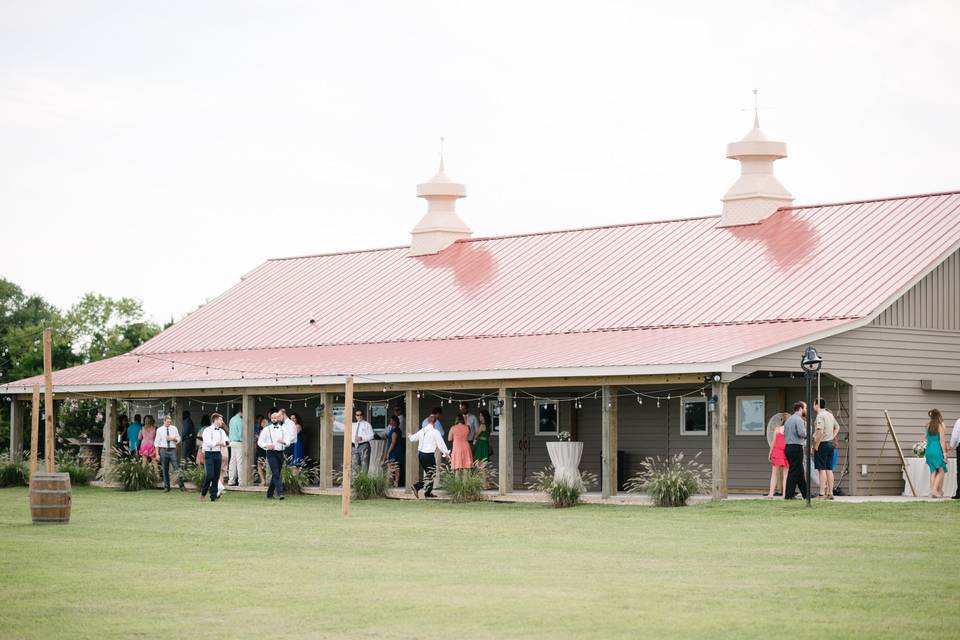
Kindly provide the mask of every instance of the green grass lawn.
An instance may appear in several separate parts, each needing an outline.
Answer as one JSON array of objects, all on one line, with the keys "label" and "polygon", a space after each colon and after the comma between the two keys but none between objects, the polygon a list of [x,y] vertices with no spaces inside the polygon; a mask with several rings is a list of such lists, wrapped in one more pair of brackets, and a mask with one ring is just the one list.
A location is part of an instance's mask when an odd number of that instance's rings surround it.
[{"label": "green grass lawn", "polygon": [[799,632],[808,638],[955,637],[960,584],[954,553],[960,529],[959,503],[817,504],[808,511],[800,501],[740,501],[669,510],[639,507],[585,506],[564,510],[529,504],[476,504],[394,501],[355,502],[351,518],[341,519],[339,498],[309,496],[267,502],[261,495],[231,493],[218,503],[199,502],[196,493],[124,493],[119,490],[75,488],[72,521],[68,526],[31,526],[26,489],[0,489],[0,638],[287,638],[428,638],[795,637]]}]

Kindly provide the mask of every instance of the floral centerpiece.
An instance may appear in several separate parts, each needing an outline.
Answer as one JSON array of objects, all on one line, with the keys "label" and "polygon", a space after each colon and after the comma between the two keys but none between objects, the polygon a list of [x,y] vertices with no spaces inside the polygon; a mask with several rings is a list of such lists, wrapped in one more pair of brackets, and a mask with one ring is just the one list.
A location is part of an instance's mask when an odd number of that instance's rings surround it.
[{"label": "floral centerpiece", "polygon": [[916,457],[921,458],[925,457],[926,443],[922,441],[914,443],[912,450]]}]

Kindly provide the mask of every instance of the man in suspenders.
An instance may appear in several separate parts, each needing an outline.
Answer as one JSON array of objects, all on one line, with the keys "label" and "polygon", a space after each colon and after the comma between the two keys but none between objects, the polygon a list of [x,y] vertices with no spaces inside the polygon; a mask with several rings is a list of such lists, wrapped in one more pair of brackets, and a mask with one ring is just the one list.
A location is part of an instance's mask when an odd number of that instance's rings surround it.
[{"label": "man in suspenders", "polygon": [[270,415],[271,424],[262,429],[258,441],[258,445],[265,450],[267,462],[271,472],[271,477],[268,485],[267,498],[272,499],[276,493],[279,500],[284,500],[282,473],[282,467],[284,459],[284,450],[287,444],[284,430],[279,411]]}]

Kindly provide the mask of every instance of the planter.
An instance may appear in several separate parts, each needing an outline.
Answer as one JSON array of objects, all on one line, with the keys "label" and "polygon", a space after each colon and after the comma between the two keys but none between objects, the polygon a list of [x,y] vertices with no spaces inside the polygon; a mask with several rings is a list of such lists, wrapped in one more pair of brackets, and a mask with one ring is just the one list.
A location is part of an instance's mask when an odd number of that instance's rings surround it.
[{"label": "planter", "polygon": [[581,484],[581,478],[579,470],[579,463],[581,459],[583,450],[583,442],[550,441],[546,443],[549,456],[555,470],[554,481],[561,481],[571,484]]}]

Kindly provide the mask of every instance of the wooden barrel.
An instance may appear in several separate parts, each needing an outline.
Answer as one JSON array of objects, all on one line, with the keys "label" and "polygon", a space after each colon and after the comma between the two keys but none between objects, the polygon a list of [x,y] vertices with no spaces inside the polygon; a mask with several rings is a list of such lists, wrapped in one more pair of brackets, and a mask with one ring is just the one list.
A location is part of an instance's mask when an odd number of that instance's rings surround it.
[{"label": "wooden barrel", "polygon": [[36,471],[31,475],[29,494],[33,524],[64,524],[69,522],[71,509],[72,494],[69,474],[56,472],[44,472]]}]

